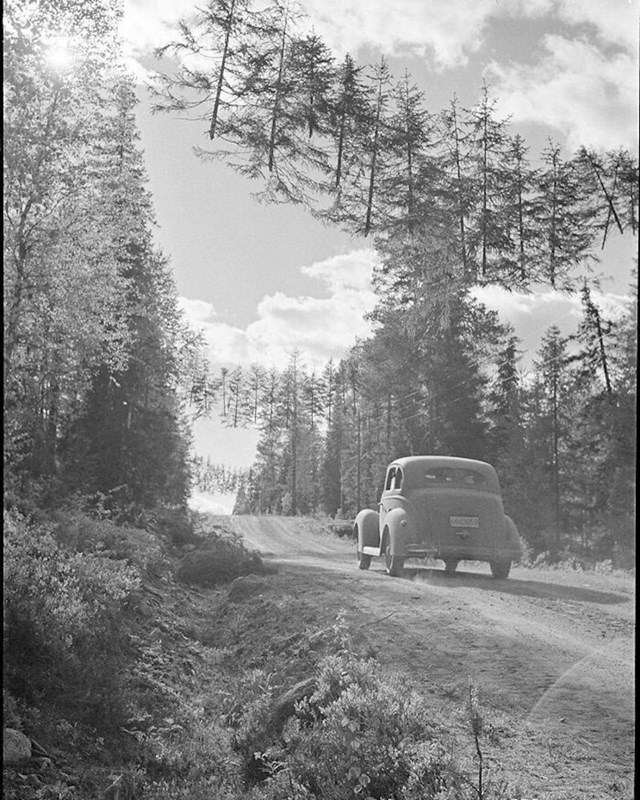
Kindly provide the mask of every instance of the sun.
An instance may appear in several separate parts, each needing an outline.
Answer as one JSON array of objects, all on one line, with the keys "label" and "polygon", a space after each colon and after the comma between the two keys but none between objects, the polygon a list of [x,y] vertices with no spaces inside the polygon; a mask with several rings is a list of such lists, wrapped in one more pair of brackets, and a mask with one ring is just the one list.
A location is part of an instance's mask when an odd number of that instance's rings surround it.
[{"label": "sun", "polygon": [[73,59],[69,41],[67,37],[61,36],[55,36],[50,39],[46,52],[46,59],[49,66],[57,71],[64,71],[70,67]]}]

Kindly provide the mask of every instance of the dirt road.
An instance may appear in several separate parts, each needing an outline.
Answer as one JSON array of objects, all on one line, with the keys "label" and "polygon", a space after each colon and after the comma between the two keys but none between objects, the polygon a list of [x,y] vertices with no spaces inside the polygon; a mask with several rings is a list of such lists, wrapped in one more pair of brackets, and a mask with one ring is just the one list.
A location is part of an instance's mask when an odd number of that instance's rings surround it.
[{"label": "dirt road", "polygon": [[428,693],[451,714],[452,724],[464,736],[464,707],[470,680],[478,687],[494,737],[487,745],[487,758],[500,766],[521,797],[560,800],[633,797],[635,581],[630,577],[591,573],[514,568],[508,580],[493,580],[487,565],[462,563],[454,576],[444,576],[441,563],[407,562],[405,577],[396,580],[385,575],[382,561],[374,560],[369,571],[357,570],[354,543],[334,536],[310,520],[272,517],[225,517],[224,525],[243,535],[246,545],[278,563],[281,575],[291,582],[292,591],[312,592],[323,608],[345,609],[350,627],[382,664],[405,674],[409,683]]}]

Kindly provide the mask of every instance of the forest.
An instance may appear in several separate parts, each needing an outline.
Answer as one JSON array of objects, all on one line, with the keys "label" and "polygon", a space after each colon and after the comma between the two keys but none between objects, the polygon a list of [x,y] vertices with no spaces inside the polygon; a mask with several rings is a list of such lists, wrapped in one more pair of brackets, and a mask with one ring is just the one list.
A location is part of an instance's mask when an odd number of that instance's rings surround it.
[{"label": "forest", "polygon": [[[212,146],[197,150],[202,160],[219,159],[257,182],[259,201],[300,203],[313,215],[356,236],[372,237],[381,262],[373,277],[378,304],[370,316],[375,332],[336,363],[314,372],[304,365],[304,354],[293,352],[286,370],[226,365],[193,388],[196,399],[232,427],[256,425],[261,433],[256,462],[244,475],[196,459],[196,484],[203,490],[237,491],[236,513],[325,514],[353,519],[359,508],[376,502],[385,465],[396,456],[423,453],[459,455],[491,461],[501,476],[506,503],[533,552],[556,554],[565,546],[587,555],[628,560],[634,551],[633,512],[635,449],[629,433],[635,430],[636,286],[631,284],[626,311],[611,320],[598,304],[599,256],[610,237],[638,235],[638,166],[629,151],[594,152],[583,147],[569,156],[552,139],[536,157],[508,120],[500,119],[486,83],[474,108],[463,108],[455,95],[446,109],[431,110],[407,71],[399,80],[392,75],[384,58],[374,65],[359,65],[348,54],[339,64],[319,36],[305,32],[300,12],[279,2],[259,11],[246,0],[210,2],[191,26],[183,22],[178,39],[158,53],[173,60],[154,82],[155,111],[187,116],[207,130]],[[521,292],[543,287],[581,297],[582,320],[568,336],[554,326],[545,332],[532,370],[523,371],[516,333],[474,297],[473,289],[490,284]]]},{"label": "forest", "polygon": [[[73,500],[92,509],[102,505],[114,518],[131,522],[164,505],[183,507],[189,492],[189,438],[184,389],[202,357],[198,339],[180,318],[170,265],[153,243],[154,219],[135,122],[135,92],[120,52],[115,9],[109,2],[88,10],[78,3],[64,9],[56,4],[8,4],[5,14],[5,147],[4,260],[5,502],[32,502],[44,508]],[[63,49],[68,38],[74,50]]]},{"label": "forest", "polygon": [[[215,0],[157,56],[173,60],[156,78],[152,91],[157,112],[189,114],[208,130],[213,148],[199,156],[220,159],[256,182],[258,200],[301,203],[327,223],[373,239],[380,261],[373,278],[378,303],[371,315],[373,334],[319,372],[310,372],[296,352],[284,372],[256,365],[216,367],[208,362],[203,343],[180,316],[169,262],[153,243],[154,219],[135,122],[135,91],[121,54],[115,8],[106,2],[89,15],[81,4],[7,5],[6,22],[4,375],[5,379],[5,498],[44,507],[72,501],[125,522],[142,520],[166,506],[184,510],[194,476],[198,485],[238,490],[237,512],[353,516],[361,506],[375,502],[384,465],[397,455],[445,453],[489,460],[501,474],[506,502],[534,551],[557,551],[564,542],[612,557],[616,547],[632,551],[636,349],[635,286],[624,314],[610,320],[598,305],[598,255],[610,237],[637,235],[638,167],[629,151],[594,152],[583,149],[569,157],[552,140],[536,160],[507,120],[500,120],[486,84],[475,107],[429,110],[408,73],[396,81],[383,59],[375,66],[358,65],[349,55],[339,64],[319,37],[305,33],[301,16],[279,2],[258,12],[245,0]],[[520,291],[542,286],[581,296],[582,318],[573,335],[547,330],[531,372],[522,372],[516,333],[473,297],[473,288],[492,284]],[[248,473],[219,481],[190,450],[189,419],[216,413],[230,426],[256,425],[261,432],[257,460]],[[74,40],[73,64],[60,63],[60,43],[76,24],[87,35]]]},{"label": "forest", "polygon": [[[254,183],[257,201],[301,205],[317,219],[374,242],[378,257],[371,336],[314,372],[294,350],[285,369],[212,362],[202,335],[192,330],[181,313],[170,260],[155,243],[155,218],[136,121],[136,84],[127,66],[120,28],[124,11],[119,0],[6,0],[4,7],[4,473],[3,714],[5,730],[29,746],[29,757],[4,770],[6,800],[260,798],[286,797],[323,797],[317,768],[339,756],[344,773],[333,797],[374,796],[431,797],[507,797],[480,790],[450,758],[450,720],[351,646],[344,614],[319,608],[311,590],[305,614],[281,574],[277,597],[233,605],[218,584],[257,570],[265,581],[274,574],[233,535],[188,508],[193,490],[236,492],[235,513],[351,519],[362,506],[376,503],[385,464],[397,456],[428,452],[486,459],[499,470],[505,502],[532,555],[544,554],[552,564],[565,550],[624,571],[635,566],[634,494],[636,457],[637,287],[630,285],[626,309],[613,316],[602,303],[598,256],[613,237],[638,235],[638,158],[624,149],[567,153],[553,140],[535,158],[508,120],[499,119],[489,86],[480,87],[477,105],[429,109],[408,73],[395,79],[384,59],[373,66],[336,58],[292,3],[209,0],[157,55],[159,68],[151,88],[155,111],[191,118],[210,138],[197,156],[221,161]],[[573,334],[547,329],[531,369],[523,370],[521,345],[514,331],[474,296],[474,289],[493,285],[522,292],[544,287],[580,297],[582,315]],[[255,463],[245,471],[205,460],[193,452],[193,420],[216,415],[229,427],[255,426],[260,434]],[[273,703],[309,676],[319,684],[290,752],[271,750]],[[372,768],[354,768],[349,749],[364,732]],[[469,685],[469,709],[478,752],[480,717],[475,690]]]}]

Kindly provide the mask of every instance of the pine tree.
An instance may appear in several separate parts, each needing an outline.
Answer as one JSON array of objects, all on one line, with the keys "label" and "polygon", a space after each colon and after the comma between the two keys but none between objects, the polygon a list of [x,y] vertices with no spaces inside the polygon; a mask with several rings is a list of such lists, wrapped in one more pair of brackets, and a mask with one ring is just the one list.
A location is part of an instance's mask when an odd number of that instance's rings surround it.
[{"label": "pine tree", "polygon": [[330,134],[331,101],[336,74],[333,55],[321,38],[314,32],[293,40],[292,47],[291,70],[299,76],[298,94],[301,108],[298,114],[301,120],[304,120],[309,140],[315,136],[324,137]]},{"label": "pine tree", "polygon": [[[387,121],[385,117],[389,100],[389,86],[391,79],[386,59],[382,58],[380,62],[373,71],[372,80],[375,87],[375,98],[373,112],[373,125],[370,133],[365,142],[364,152],[368,157],[368,164],[366,206],[364,225],[362,231],[365,237],[371,232],[376,222],[375,215],[375,208],[378,203],[377,194],[381,180],[381,175],[385,168],[384,159],[387,131]],[[379,224],[383,225],[382,220]]]},{"label": "pine tree", "polygon": [[638,227],[638,210],[640,186],[640,180],[638,162],[626,151],[620,151],[609,154],[609,163],[608,168],[609,172],[613,171],[619,175],[620,195],[622,202],[622,208],[619,214],[624,230],[630,230],[633,235],[637,235]]},{"label": "pine tree", "polygon": [[[357,138],[363,124],[367,124],[370,118],[369,99],[367,88],[361,77],[363,67],[357,67],[352,57],[347,53],[337,73],[337,88],[330,101],[329,122],[335,150],[335,166],[331,173],[332,177],[327,192],[336,191],[336,208],[340,206],[341,193],[345,180],[354,180],[354,175],[357,176],[357,165],[359,161]],[[329,218],[333,218],[331,211],[325,213]]]},{"label": "pine tree", "polygon": [[261,397],[264,390],[267,377],[266,371],[262,365],[258,364],[251,364],[249,370],[249,374],[247,380],[247,386],[249,393],[247,400],[248,414],[248,418],[254,425],[258,425]]},{"label": "pine tree", "polygon": [[335,516],[342,508],[342,466],[341,455],[343,447],[343,440],[344,430],[342,412],[339,411],[333,415],[327,431],[321,469],[321,502],[323,510],[330,516]]},{"label": "pine tree", "polygon": [[249,0],[210,0],[199,12],[195,25],[190,25],[184,20],[179,23],[180,38],[158,49],[156,55],[160,58],[172,56],[176,67],[168,73],[157,73],[151,88],[154,99],[154,111],[181,113],[189,112],[208,122],[208,136],[212,140],[219,136],[224,137],[229,134],[234,108],[240,98],[237,83],[244,44],[242,34],[249,18]]},{"label": "pine tree", "polygon": [[469,282],[474,282],[479,274],[475,262],[475,253],[472,248],[469,236],[469,219],[476,201],[477,187],[469,175],[469,134],[464,132],[463,124],[465,112],[460,109],[457,97],[454,95],[449,109],[441,113],[441,138],[444,153],[442,158],[443,172],[448,178],[445,189],[448,206],[459,230],[458,251],[465,278]]},{"label": "pine tree", "polygon": [[495,119],[496,100],[490,100],[488,88],[485,82],[480,102],[469,113],[465,123],[469,130],[465,138],[469,144],[469,161],[473,168],[470,179],[477,188],[477,206],[473,209],[472,221],[467,238],[471,251],[479,254],[478,274],[482,282],[502,279],[504,269],[503,265],[510,254],[510,241],[505,206],[505,191],[512,178],[512,173],[505,166],[508,143],[507,121]]},{"label": "pine tree", "polygon": [[224,415],[224,423],[233,428],[244,427],[251,421],[253,411],[252,408],[252,400],[247,383],[247,379],[241,366],[237,366],[229,373],[226,384],[227,402],[226,411]]},{"label": "pine tree", "polygon": [[535,386],[536,402],[535,415],[529,426],[530,440],[534,448],[532,463],[542,469],[546,482],[540,494],[540,508],[548,507],[548,547],[556,556],[561,546],[561,534],[565,518],[563,506],[563,491],[566,465],[562,462],[568,429],[567,425],[569,376],[566,342],[557,326],[552,326],[543,338],[535,365]]},{"label": "pine tree", "polygon": [[537,204],[538,214],[536,221],[539,232],[538,279],[547,282],[554,288],[564,289],[572,288],[575,268],[585,267],[596,258],[590,251],[594,240],[593,213],[588,203],[588,198],[574,162],[561,158],[560,147],[550,140],[543,153],[543,168],[539,177]]},{"label": "pine tree", "polygon": [[611,395],[613,391],[606,341],[611,333],[613,325],[612,321],[603,319],[599,310],[592,298],[590,287],[585,279],[581,293],[582,298],[583,318],[579,326],[576,338],[582,346],[582,351],[579,357],[586,371],[595,377],[599,372],[607,394]]},{"label": "pine tree", "polygon": [[381,182],[381,193],[388,217],[396,224],[400,224],[412,230],[420,223],[425,224],[425,220],[434,214],[428,214],[427,207],[435,202],[434,193],[434,160],[428,156],[428,149],[433,146],[433,119],[423,105],[424,96],[410,80],[409,73],[405,72],[404,80],[394,86],[392,96],[395,108],[389,120],[388,168]]},{"label": "pine tree", "polygon": [[487,395],[489,424],[487,460],[495,467],[500,477],[503,498],[508,514],[514,517],[517,527],[527,520],[528,484],[530,465],[525,450],[524,405],[524,391],[518,366],[520,355],[518,348],[519,341],[513,332],[506,332],[506,340],[503,347],[498,351],[495,372]]},{"label": "pine tree", "polygon": [[535,273],[536,233],[535,223],[536,211],[533,194],[537,179],[537,173],[529,164],[527,147],[519,134],[509,140],[503,163],[504,168],[500,179],[503,203],[504,223],[504,233],[509,246],[502,251],[498,267],[498,274],[501,283],[509,288],[515,285],[526,285],[537,278]]}]

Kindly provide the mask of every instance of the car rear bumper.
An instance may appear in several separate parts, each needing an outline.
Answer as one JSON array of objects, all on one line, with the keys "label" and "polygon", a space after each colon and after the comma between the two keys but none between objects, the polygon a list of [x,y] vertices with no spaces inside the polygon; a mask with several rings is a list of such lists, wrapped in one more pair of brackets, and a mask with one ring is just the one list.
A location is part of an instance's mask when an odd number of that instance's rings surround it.
[{"label": "car rear bumper", "polygon": [[436,549],[433,548],[429,549],[416,545],[406,547],[406,557],[448,559],[490,561],[496,560],[513,561],[518,561],[522,554],[517,550],[504,548],[497,551],[493,548],[478,547],[474,548],[461,548],[451,547]]}]

